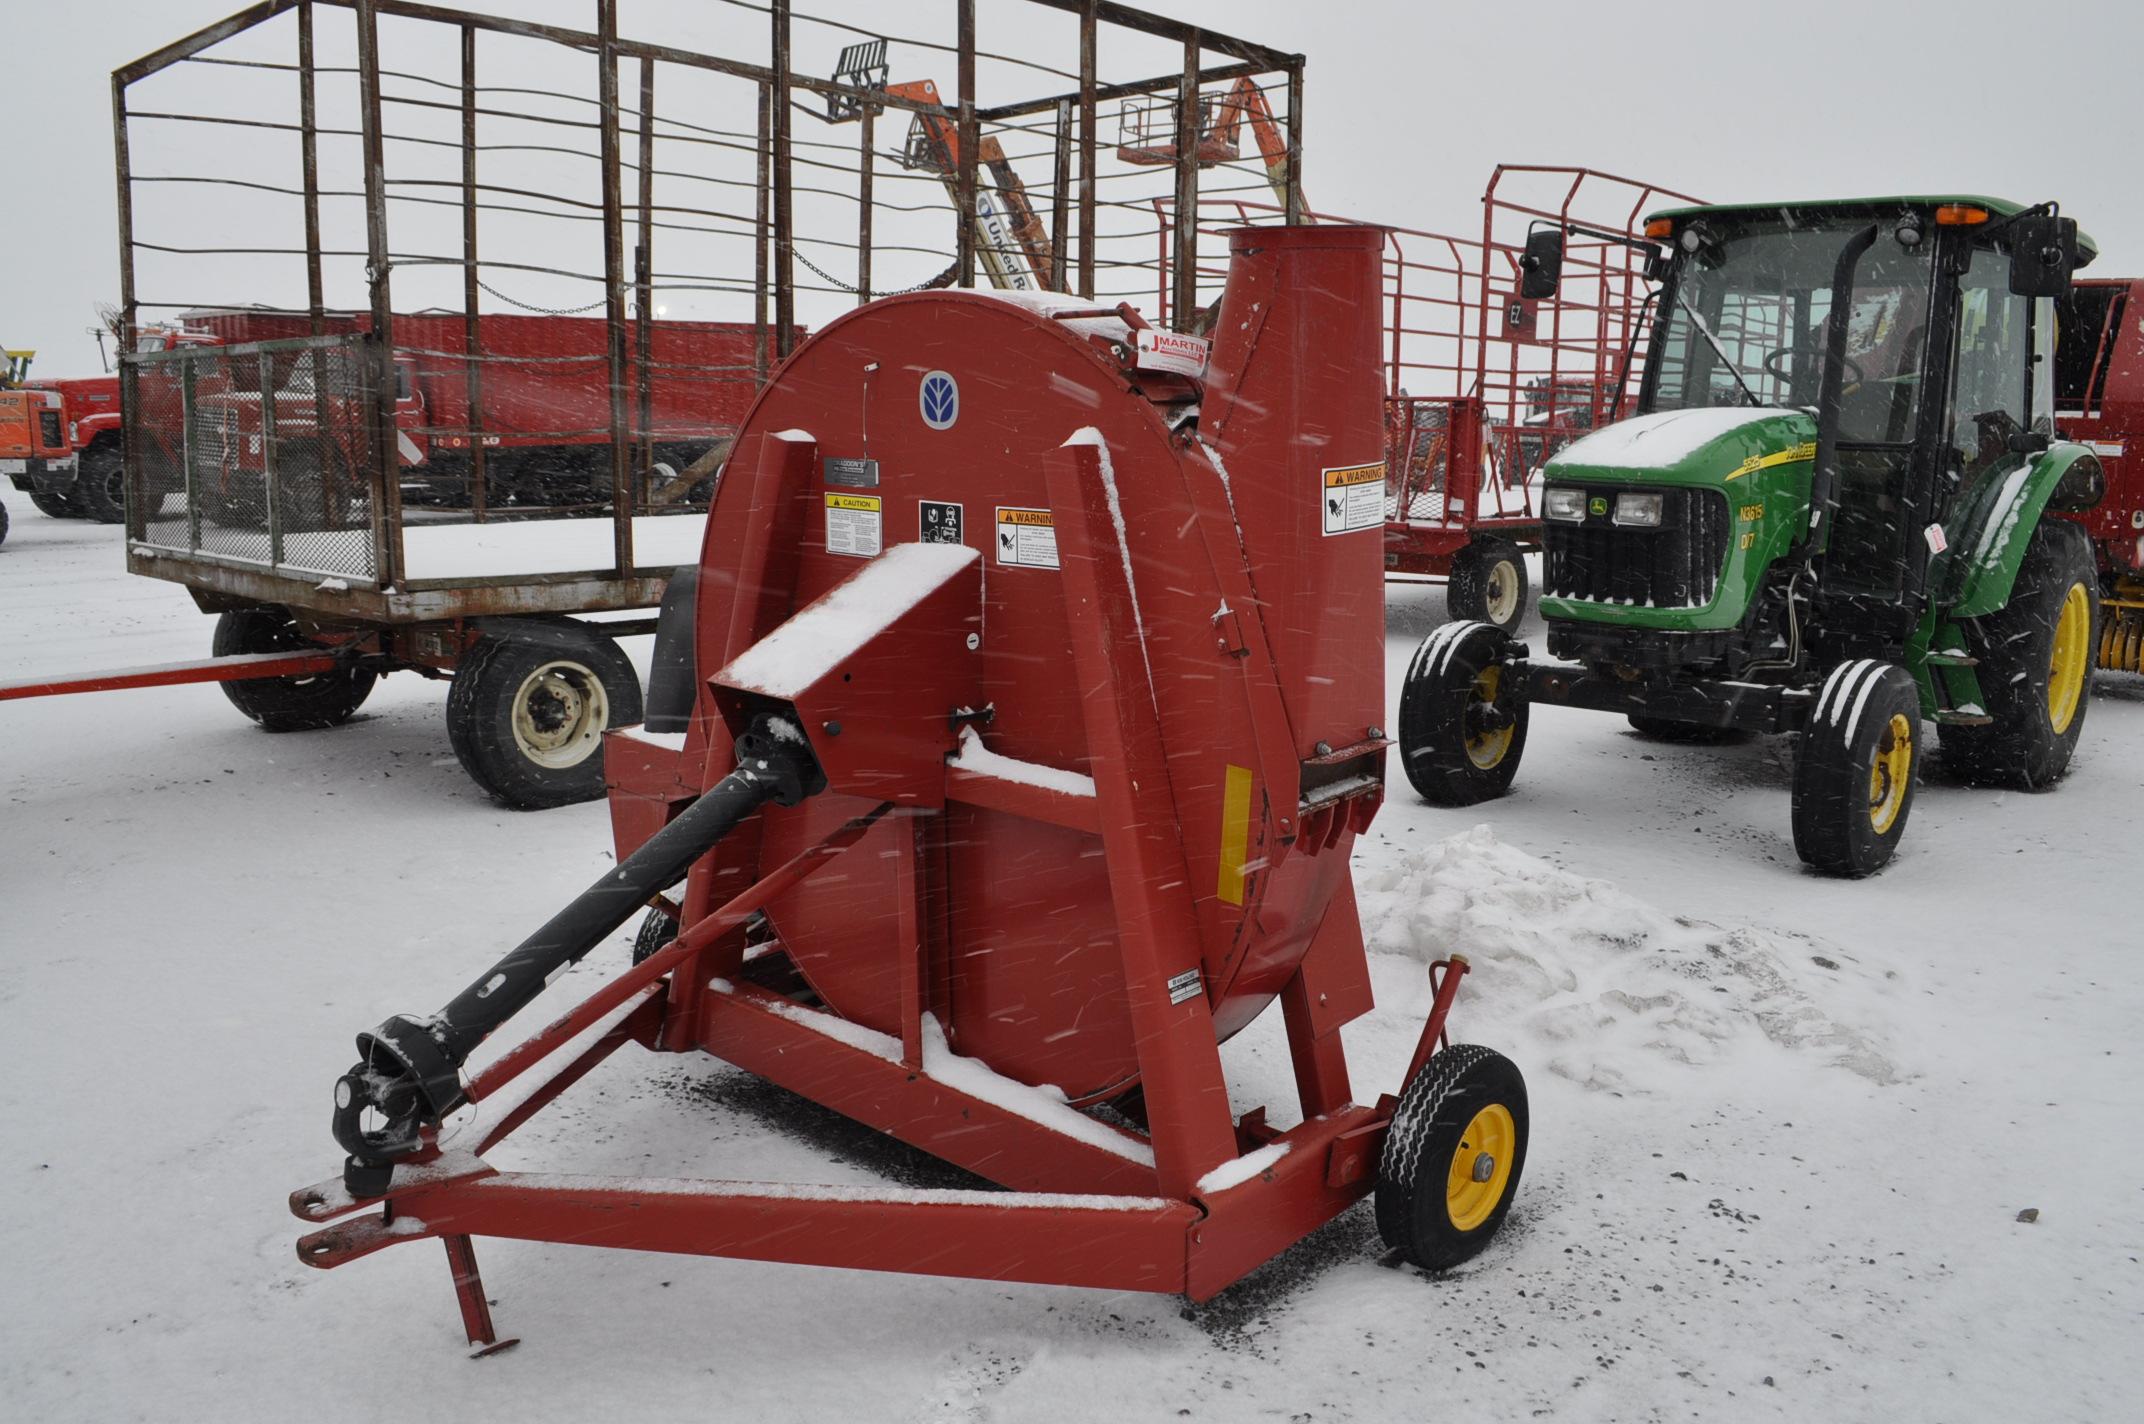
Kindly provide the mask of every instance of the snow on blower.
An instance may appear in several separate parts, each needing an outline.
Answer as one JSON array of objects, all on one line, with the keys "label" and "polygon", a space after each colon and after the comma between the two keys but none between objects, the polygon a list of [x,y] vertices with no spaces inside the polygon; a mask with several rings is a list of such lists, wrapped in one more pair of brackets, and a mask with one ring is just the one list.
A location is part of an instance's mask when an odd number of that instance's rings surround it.
[{"label": "snow on blower", "polygon": [[[1348,856],[1383,799],[1381,506],[1345,492],[1382,489],[1380,231],[1335,225],[1238,230],[1212,344],[1143,341],[1138,315],[1066,297],[930,293],[884,299],[832,322],[781,369],[746,419],[695,579],[675,581],[662,618],[648,732],[612,734],[608,763],[619,864],[433,1016],[391,1018],[359,1038],[360,1061],[335,1085],[334,1135],[348,1157],[341,1175],[292,1195],[304,1263],[329,1269],[397,1243],[444,1241],[471,1342],[495,1340],[470,1240],[482,1235],[825,1265],[1210,1296],[1371,1193],[1384,1240],[1421,1267],[1447,1267],[1480,1252],[1508,1212],[1527,1155],[1527,1090],[1511,1062],[1476,1045],[1439,1045],[1467,964],[1456,955],[1433,966],[1434,1002],[1399,1094],[1356,1102],[1340,1034],[1372,1004]],[[484,1154],[625,1043],[720,1058],[998,1184],[1001,1192],[502,1173]],[[526,1042],[471,1073],[470,1054],[562,972],[651,904],[638,962]],[[1280,1000],[1303,1120],[1285,1131],[1231,1109],[1219,1046]]]}]

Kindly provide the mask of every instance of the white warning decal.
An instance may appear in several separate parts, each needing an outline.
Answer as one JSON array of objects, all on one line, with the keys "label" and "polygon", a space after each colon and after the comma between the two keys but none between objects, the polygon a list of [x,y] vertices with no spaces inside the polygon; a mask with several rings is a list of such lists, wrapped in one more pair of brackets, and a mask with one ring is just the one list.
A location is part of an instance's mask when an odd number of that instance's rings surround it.
[{"label": "white warning decal", "polygon": [[1324,469],[1321,477],[1322,530],[1325,535],[1336,535],[1380,527],[1383,521],[1385,465],[1380,463]]},{"label": "white warning decal", "polygon": [[1046,509],[996,507],[996,562],[1003,566],[1032,567],[1058,569],[1060,564],[1052,513]]},{"label": "white warning decal", "polygon": [[882,548],[882,501],[880,496],[826,493],[824,497],[826,513],[826,548],[829,553],[860,557],[875,557]]}]

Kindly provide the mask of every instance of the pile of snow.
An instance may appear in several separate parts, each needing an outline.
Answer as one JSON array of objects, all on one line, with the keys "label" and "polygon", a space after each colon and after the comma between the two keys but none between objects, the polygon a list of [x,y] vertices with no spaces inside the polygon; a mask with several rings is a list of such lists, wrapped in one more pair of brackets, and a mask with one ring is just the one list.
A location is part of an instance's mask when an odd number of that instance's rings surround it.
[{"label": "pile of snow", "polygon": [[[1890,976],[1870,969],[1836,946],[1789,932],[1749,927],[1730,928],[1666,913],[1604,881],[1581,878],[1502,843],[1486,825],[1430,845],[1403,851],[1388,865],[1357,868],[1357,887],[1370,948],[1427,962],[1459,951],[1472,965],[1464,987],[1466,1023],[1496,1023],[1498,1044],[1582,1086],[1619,1093],[1672,1091],[1680,1065],[1712,1066],[1739,1060],[1760,1068],[1765,1054],[1802,1052],[1880,1083],[1900,1077],[1871,1024],[1886,1018],[1870,1001],[1889,993]],[[1528,1041],[1506,1046],[1506,1034]]]}]

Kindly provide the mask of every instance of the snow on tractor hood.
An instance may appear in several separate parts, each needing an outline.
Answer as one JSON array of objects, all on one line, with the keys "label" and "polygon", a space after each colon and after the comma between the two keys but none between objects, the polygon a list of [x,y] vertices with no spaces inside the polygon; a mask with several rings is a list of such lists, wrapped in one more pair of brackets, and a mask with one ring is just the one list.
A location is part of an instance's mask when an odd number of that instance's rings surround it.
[{"label": "snow on tractor hood", "polygon": [[1547,461],[1546,474],[1549,479],[1596,476],[1626,477],[1636,472],[1675,483],[1724,484],[1769,466],[1813,460],[1816,431],[1814,417],[1801,409],[1733,407],[1670,411],[1632,417],[1582,437]]}]

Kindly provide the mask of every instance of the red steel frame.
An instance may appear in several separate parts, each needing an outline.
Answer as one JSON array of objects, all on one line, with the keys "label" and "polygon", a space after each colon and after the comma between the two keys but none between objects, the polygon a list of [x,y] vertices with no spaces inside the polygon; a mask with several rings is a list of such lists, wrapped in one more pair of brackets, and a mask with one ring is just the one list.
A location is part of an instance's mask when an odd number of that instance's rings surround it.
[{"label": "red steel frame", "polygon": [[[466,1095],[480,1107],[466,1146],[438,1143],[396,1170],[383,1198],[353,1199],[339,1176],[291,1195],[292,1212],[324,1227],[298,1242],[300,1260],[327,1269],[403,1241],[442,1238],[471,1344],[497,1343],[470,1237],[488,1235],[690,1254],[1211,1296],[1366,1195],[1397,1098],[1353,1103],[1337,1026],[1324,1022],[1301,967],[1280,998],[1304,1121],[1286,1132],[1266,1126],[1264,1108],[1233,1117],[1206,996],[1173,1003],[1168,983],[1200,935],[1176,830],[1148,809],[1152,787],[1167,784],[1157,708],[1147,690],[1131,590],[1119,557],[1097,449],[1075,444],[1050,455],[1047,476],[1070,605],[1086,608],[1072,639],[1097,787],[1093,802],[1001,780],[984,789],[950,776],[944,792],[1040,821],[1095,829],[1102,836],[1151,1136],[1115,1144],[1065,1132],[923,1072],[920,920],[928,912],[931,818],[881,805],[716,903],[757,851],[728,840],[687,876],[680,937],[471,1078]],[[655,1051],[705,1051],[996,1182],[1009,1191],[938,1191],[499,1173],[481,1155],[629,1040]],[[878,820],[909,817],[912,893],[892,922],[918,967],[916,992],[904,993],[899,1051],[837,1036],[835,1016],[746,980],[744,925],[755,909],[834,862]],[[819,462],[815,443],[771,440],[747,473],[755,492],[744,540],[758,560],[740,571],[740,589],[788,588],[798,541],[782,538],[780,490],[799,488]],[[1435,991],[1410,1078],[1439,1041],[1466,962],[1457,956],[1431,967]],[[1251,1178],[1225,1187],[1200,1185],[1218,1165],[1274,1142],[1286,1148]],[[741,649],[769,631],[766,600],[738,597],[728,644]],[[611,775],[631,785],[675,774],[621,756]],[[1322,807],[1314,814],[1369,820],[1374,793]],[[1359,935],[1353,914],[1330,915],[1325,935]],[[614,755],[637,744],[614,736]]]},{"label": "red steel frame", "polygon": [[[1635,392],[1650,309],[1642,252],[1598,237],[1570,235],[1558,296],[1540,303],[1520,301],[1518,280],[1526,233],[1532,226],[1574,224],[1638,237],[1647,211],[1700,200],[1658,185],[1586,168],[1499,164],[1486,187],[1479,240],[1387,225],[1387,573],[1443,576],[1458,552],[1479,536],[1492,534],[1525,548],[1538,548],[1541,529],[1534,488],[1542,461],[1583,433],[1609,421]],[[1275,206],[1230,199],[1202,199],[1198,208],[1201,234],[1282,217]],[[1164,198],[1154,204],[1161,223],[1157,300],[1167,320],[1174,210]],[[1200,266],[1200,279],[1219,279],[1221,268]],[[1314,221],[1358,221],[1317,213]]]}]

